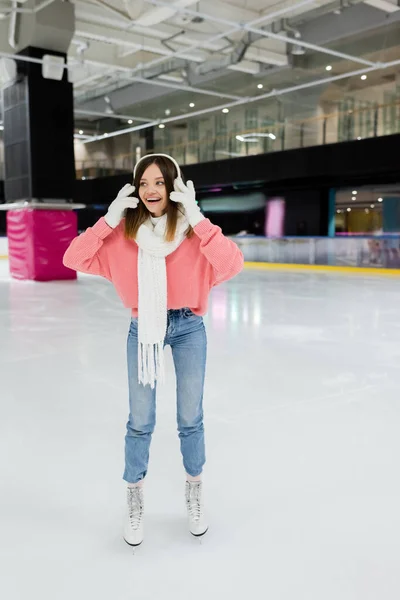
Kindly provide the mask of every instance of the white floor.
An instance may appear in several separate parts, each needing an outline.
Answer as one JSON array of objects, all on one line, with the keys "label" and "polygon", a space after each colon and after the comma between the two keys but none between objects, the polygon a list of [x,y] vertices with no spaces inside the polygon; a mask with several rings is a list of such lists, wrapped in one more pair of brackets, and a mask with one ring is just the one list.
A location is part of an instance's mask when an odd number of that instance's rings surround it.
[{"label": "white floor", "polygon": [[206,398],[207,467],[205,477],[210,530],[202,545],[187,534],[183,498],[183,478],[174,413],[174,380],[168,355],[169,380],[159,394],[158,419],[146,489],[146,540],[135,556],[120,536],[126,489],[122,481],[124,432],[127,413],[125,346],[129,318],[108,282],[84,276],[77,282],[39,283],[10,281],[5,260],[0,262],[0,462],[0,545],[1,597],[7,600],[126,600],[188,600],[215,598],[290,600],[398,600],[400,596],[400,280],[387,278],[280,272],[248,271],[213,292],[208,318],[209,352]]}]

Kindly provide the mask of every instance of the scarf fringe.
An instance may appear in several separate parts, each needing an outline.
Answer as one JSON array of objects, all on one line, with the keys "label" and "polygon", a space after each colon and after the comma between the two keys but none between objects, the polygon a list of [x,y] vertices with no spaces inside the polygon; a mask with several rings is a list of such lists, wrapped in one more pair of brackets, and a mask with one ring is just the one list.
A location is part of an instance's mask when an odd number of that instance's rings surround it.
[{"label": "scarf fringe", "polygon": [[139,227],[135,243],[139,246],[138,259],[138,378],[140,384],[155,387],[156,381],[164,381],[164,342],[167,326],[167,280],[166,257],[178,248],[185,238],[185,232],[189,224],[184,214],[179,217],[176,233],[173,242],[165,242],[165,236],[167,225],[167,215],[164,215],[153,228],[150,219]]},{"label": "scarf fringe", "polygon": [[165,375],[164,362],[164,341],[154,344],[146,344],[139,341],[138,364],[139,383],[145,385],[149,384],[153,390],[154,389],[156,381],[164,382]]}]

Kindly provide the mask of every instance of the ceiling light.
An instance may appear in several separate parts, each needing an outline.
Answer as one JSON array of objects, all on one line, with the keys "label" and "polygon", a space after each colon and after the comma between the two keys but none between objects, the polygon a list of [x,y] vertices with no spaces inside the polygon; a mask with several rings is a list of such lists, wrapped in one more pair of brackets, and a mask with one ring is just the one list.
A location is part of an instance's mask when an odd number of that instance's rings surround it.
[{"label": "ceiling light", "polygon": [[0,131],[3,131],[4,130],[4,126],[2,125],[0,125]]},{"label": "ceiling light", "polygon": [[225,114],[229,113],[229,109],[228,108],[224,108],[223,110],[222,108],[222,112]]},{"label": "ceiling light", "polygon": [[131,120],[130,118],[128,121],[128,124],[132,124],[133,122],[132,118]]},{"label": "ceiling light", "polygon": [[167,108],[166,110],[165,108],[165,115],[168,116],[171,114],[171,110]]},{"label": "ceiling light", "polygon": [[371,209],[372,209],[376,206],[373,204],[370,205]]},{"label": "ceiling light", "polygon": [[362,139],[359,135],[359,137],[357,137],[357,140],[361,140]]},{"label": "ceiling light", "polygon": [[339,214],[342,212],[339,208],[337,211],[338,215]]},{"label": "ceiling light", "polygon": [[305,48],[297,44],[295,44],[292,49],[292,55],[299,56],[304,55],[305,53]]},{"label": "ceiling light", "polygon": [[104,133],[104,137],[107,137],[108,135],[108,133]]},{"label": "ceiling light", "polygon": [[272,133],[245,133],[247,134],[242,134],[236,135],[236,139],[243,142],[253,142],[258,141],[258,138],[269,138],[273,140],[277,139],[276,138],[276,135]]},{"label": "ceiling light", "polygon": [[347,208],[347,212],[351,212],[351,208]]},{"label": "ceiling light", "polygon": [[161,129],[164,129],[165,128],[165,124],[161,123],[160,123],[158,127]]},{"label": "ceiling light", "polygon": [[363,74],[362,76],[361,74],[361,80],[366,80],[367,79],[367,75]]},{"label": "ceiling light", "polygon": [[263,84],[261,83],[260,82],[257,86],[258,89],[263,89]]},{"label": "ceiling light", "polygon": [[189,105],[190,108],[194,108],[195,107],[195,103],[191,102]]},{"label": "ceiling light", "polygon": [[327,71],[331,71],[332,70],[332,66],[331,65],[327,65],[326,68]]},{"label": "ceiling light", "polygon": [[352,196],[352,201],[355,201],[356,199],[356,197],[354,196]]},{"label": "ceiling light", "polygon": [[86,180],[86,177],[84,176],[82,176],[82,180]]},{"label": "ceiling light", "polygon": [[83,134],[83,130],[80,129],[79,132],[80,136],[81,135]]},{"label": "ceiling light", "polygon": [[352,193],[353,195],[357,195],[358,192],[355,190],[353,190]]},{"label": "ceiling light", "polygon": [[379,199],[378,197],[378,202],[381,203],[383,202],[383,198],[381,196]]},{"label": "ceiling light", "polygon": [[110,96],[104,96],[104,101],[108,104],[112,103],[111,102],[110,98],[108,97]]},{"label": "ceiling light", "polygon": [[365,211],[366,214],[370,214],[368,213],[370,212],[368,208],[366,208]]}]

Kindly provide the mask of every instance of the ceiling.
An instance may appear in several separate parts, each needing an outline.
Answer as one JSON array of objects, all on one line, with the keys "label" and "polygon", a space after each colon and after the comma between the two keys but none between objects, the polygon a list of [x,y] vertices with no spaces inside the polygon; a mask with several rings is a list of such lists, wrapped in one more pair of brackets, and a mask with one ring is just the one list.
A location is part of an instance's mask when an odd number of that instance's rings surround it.
[{"label": "ceiling", "polygon": [[346,212],[348,208],[355,209],[369,209],[382,210],[384,197],[395,197],[400,198],[400,186],[396,184],[392,184],[390,185],[371,186],[363,187],[357,187],[339,190],[336,194],[336,205],[337,211]]},{"label": "ceiling", "polygon": [[[400,9],[397,0],[294,0],[288,1],[260,0],[74,0],[74,28],[68,40],[69,78],[74,83],[76,127],[91,132],[130,130],[163,121],[168,122],[217,112],[223,108],[279,99],[299,110],[315,106],[313,95],[332,102],[344,92],[397,79],[400,68]],[[36,6],[36,16],[56,8],[62,0],[46,0],[38,10],[38,1],[32,0],[22,3],[0,0],[0,54],[13,51],[5,41],[17,6]],[[368,83],[360,82],[360,73],[368,72]],[[19,11],[22,20],[27,17]]]}]

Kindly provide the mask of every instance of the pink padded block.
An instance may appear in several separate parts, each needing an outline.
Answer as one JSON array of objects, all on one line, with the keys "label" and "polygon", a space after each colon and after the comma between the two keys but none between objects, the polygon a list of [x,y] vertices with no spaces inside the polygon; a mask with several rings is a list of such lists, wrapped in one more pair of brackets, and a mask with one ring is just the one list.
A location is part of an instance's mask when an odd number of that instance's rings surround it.
[{"label": "pink padded block", "polygon": [[27,279],[41,281],[76,279],[76,272],[65,267],[62,262],[63,255],[73,238],[77,236],[77,216],[73,211],[51,210],[45,210],[29,208],[7,211],[7,231],[9,250],[9,262],[11,276],[17,279]]}]

